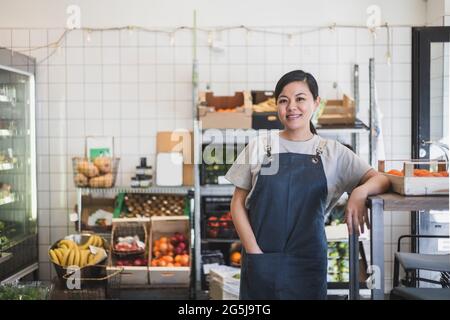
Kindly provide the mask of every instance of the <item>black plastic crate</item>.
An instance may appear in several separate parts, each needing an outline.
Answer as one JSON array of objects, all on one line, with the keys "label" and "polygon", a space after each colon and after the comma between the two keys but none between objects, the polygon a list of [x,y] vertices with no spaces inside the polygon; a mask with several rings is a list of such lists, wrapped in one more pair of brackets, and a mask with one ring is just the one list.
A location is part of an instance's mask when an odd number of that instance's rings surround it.
[{"label": "black plastic crate", "polygon": [[279,120],[277,112],[253,112],[252,117],[252,128],[255,129],[278,129],[280,130],[284,128],[284,127],[280,120]]},{"label": "black plastic crate", "polygon": [[[200,177],[201,185],[216,184],[230,184],[226,181],[223,181],[224,177],[236,159],[239,153],[243,150],[245,146],[240,144],[215,145],[213,144],[211,145],[203,145],[202,149],[203,159],[202,163],[200,166]],[[217,149],[221,151],[221,154],[216,154]],[[210,152],[211,148],[213,150]]]},{"label": "black plastic crate", "polygon": [[202,290],[208,290],[209,288],[209,282],[208,278],[204,272],[204,270],[203,265],[208,264],[218,263],[220,265],[224,265],[225,263],[224,257],[223,253],[219,250],[202,250],[201,255],[201,266],[202,264],[201,271],[201,280]]},{"label": "black plastic crate", "polygon": [[238,238],[234,225],[231,219],[230,206],[231,199],[230,195],[225,197],[202,197],[202,239],[226,239],[230,240]]}]

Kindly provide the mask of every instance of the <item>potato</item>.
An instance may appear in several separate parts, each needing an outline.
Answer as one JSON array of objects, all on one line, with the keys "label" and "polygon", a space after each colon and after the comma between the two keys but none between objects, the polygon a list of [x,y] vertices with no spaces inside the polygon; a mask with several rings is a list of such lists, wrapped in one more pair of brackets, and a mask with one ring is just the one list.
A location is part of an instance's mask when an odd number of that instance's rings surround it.
[{"label": "potato", "polygon": [[94,161],[94,165],[98,168],[101,173],[111,173],[112,169],[112,163],[111,158],[107,157],[96,157]]},{"label": "potato", "polygon": [[82,173],[78,173],[74,178],[76,186],[81,187],[86,187],[88,184],[88,178],[84,175]]},{"label": "potato", "polygon": [[95,188],[108,188],[112,187],[113,183],[113,178],[112,174],[108,173],[108,174],[97,177],[91,178],[89,181],[89,186]]},{"label": "potato", "polygon": [[93,164],[85,160],[81,161],[77,164],[77,169],[78,173],[81,173],[86,176],[90,178],[95,177],[99,175],[99,169]]}]

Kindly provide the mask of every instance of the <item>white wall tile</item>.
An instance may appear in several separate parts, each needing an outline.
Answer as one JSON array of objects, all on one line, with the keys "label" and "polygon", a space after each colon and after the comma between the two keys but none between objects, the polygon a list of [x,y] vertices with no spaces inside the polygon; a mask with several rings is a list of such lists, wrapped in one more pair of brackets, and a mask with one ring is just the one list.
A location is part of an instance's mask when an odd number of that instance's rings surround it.
[{"label": "white wall tile", "polygon": [[103,86],[103,99],[106,101],[118,101],[120,98],[120,85],[118,84],[114,84],[104,83]]},{"label": "white wall tile", "polygon": [[156,50],[156,61],[152,63],[164,64],[168,64],[173,63],[173,48],[169,47],[157,47]]},{"label": "white wall tile", "polygon": [[156,88],[156,95],[158,100],[169,100],[173,99],[174,95],[173,85],[171,84],[161,83],[157,83]]},{"label": "white wall tile", "polygon": [[66,48],[65,50],[67,62],[68,65],[79,65],[83,64],[84,58],[83,48]]},{"label": "white wall tile", "polygon": [[41,227],[46,227],[50,226],[50,212],[49,210],[39,209],[38,212],[38,226]]},{"label": "white wall tile", "polygon": [[[155,46],[156,44],[156,37],[154,33],[143,31],[139,31],[138,39],[139,45],[140,46]],[[179,41],[175,42],[180,45],[182,44],[177,42]],[[177,34],[178,37],[181,37],[179,36],[181,35]]]},{"label": "white wall tile", "polygon": [[174,80],[174,66],[172,65],[157,65],[156,68],[156,81],[159,82],[173,82]]},{"label": "white wall tile", "polygon": [[393,46],[392,55],[392,61],[395,63],[411,63],[412,55],[412,50],[411,46],[407,46],[403,45],[404,46],[399,45],[395,45]]},{"label": "white wall tile", "polygon": [[85,122],[85,135],[88,136],[102,136],[103,134],[103,126],[102,121],[100,121],[97,119],[86,119]]},{"label": "white wall tile", "polygon": [[248,47],[247,51],[248,53],[248,59],[247,57],[248,64],[264,64],[265,60],[265,47],[261,46],[256,46],[258,47]]},{"label": "white wall tile", "polygon": [[83,137],[85,134],[85,129],[84,131],[85,124],[85,120],[80,120],[82,119],[77,120],[73,119],[69,119],[67,122],[67,127],[68,137]]},{"label": "white wall tile", "polygon": [[[175,65],[175,77],[176,81],[185,82],[191,82],[192,78],[192,66],[188,64],[183,64],[181,65]],[[141,75],[140,77],[140,81],[143,81]]]},{"label": "white wall tile", "polygon": [[319,60],[321,64],[331,64],[335,65],[338,61],[337,62],[338,54],[338,50],[337,46],[327,46],[323,47],[320,47],[319,56]]},{"label": "white wall tile", "polygon": [[67,81],[69,83],[82,83],[84,80],[84,69],[82,65],[67,65],[66,67]]},{"label": "white wall tile", "polygon": [[301,50],[301,64],[305,63],[310,64],[315,63],[319,63],[320,51],[318,46],[303,46]]},{"label": "white wall tile", "polygon": [[29,30],[25,29],[13,29],[12,34],[12,47],[17,48],[26,48],[30,46],[30,34]]},{"label": "white wall tile", "polygon": [[139,117],[139,106],[138,102],[134,101],[124,101],[121,106],[121,119],[138,119]]},{"label": "white wall tile", "polygon": [[65,121],[57,120],[49,120],[48,123],[49,132],[49,136],[52,137],[61,138],[66,137],[66,130],[67,130]]},{"label": "white wall tile", "polygon": [[74,29],[69,32],[66,37],[66,43],[67,47],[83,47],[85,43],[84,42],[83,35],[83,31]]},{"label": "white wall tile", "polygon": [[136,83],[127,83],[121,85],[121,99],[123,100],[127,100],[134,101],[138,100],[138,85],[137,87]]},{"label": "white wall tile", "polygon": [[105,65],[115,65],[120,63],[120,52],[119,47],[104,47],[102,51],[102,63]]},{"label": "white wall tile", "polygon": [[[46,45],[48,44],[47,35],[47,30],[45,29],[31,29],[30,32],[30,47],[37,47],[41,46]],[[1,40],[0,42],[1,44]]]},{"label": "white wall tile", "polygon": [[102,63],[102,52],[101,48],[95,47],[87,47],[85,48],[84,49],[84,63],[88,65],[98,65]]},{"label": "white wall tile", "polygon": [[409,118],[394,118],[393,121],[392,132],[393,136],[411,136],[411,119]]},{"label": "white wall tile", "polygon": [[120,139],[122,148],[121,153],[123,155],[138,155],[139,151],[138,143],[137,139],[133,138],[125,138],[125,137]]},{"label": "white wall tile", "polygon": [[120,45],[123,46],[137,46],[138,34],[139,33],[135,30],[131,31],[127,30],[124,30],[120,31]]},{"label": "white wall tile", "polygon": [[66,105],[66,109],[67,119],[84,119],[84,103],[81,101],[67,101]]},{"label": "white wall tile", "polygon": [[392,113],[393,117],[405,117],[410,118],[411,116],[411,110],[412,108],[411,101],[407,100],[394,100],[393,103],[393,108]]},{"label": "white wall tile", "polygon": [[65,119],[66,115],[66,106],[65,101],[61,100],[59,101],[50,101],[48,104],[48,118],[51,119],[58,119],[62,120]]},{"label": "white wall tile", "polygon": [[85,83],[101,83],[102,81],[102,67],[99,65],[86,65],[84,69],[84,75]]},{"label": "white wall tile", "polygon": [[121,136],[124,137],[136,137],[138,136],[139,128],[139,123],[138,119],[132,119],[134,120],[128,119],[129,120],[125,119],[121,120]]},{"label": "white wall tile", "polygon": [[139,99],[142,100],[155,100],[156,98],[156,84],[152,83],[140,83],[139,86]]},{"label": "white wall tile", "polygon": [[141,117],[139,120],[139,131],[140,129],[139,135],[142,137],[154,137],[156,136],[157,128],[157,123],[156,119],[152,119],[148,118],[146,119]]},{"label": "white wall tile", "polygon": [[397,44],[406,45],[410,45],[412,40],[411,37],[411,27],[397,27],[393,29],[393,42]]},{"label": "white wall tile", "polygon": [[104,101],[103,104],[102,112],[103,112],[102,118],[105,119],[118,119],[121,117],[120,104],[119,102],[111,101]]},{"label": "white wall tile", "polygon": [[247,77],[248,81],[252,83],[262,81],[264,81],[265,73],[265,66],[263,65],[248,65],[247,68]]},{"label": "white wall tile", "polygon": [[[57,173],[51,173],[50,176],[50,190],[52,193],[56,191],[61,191],[65,192],[67,189],[67,179],[65,174]],[[61,157],[65,166],[65,158]]]},{"label": "white wall tile", "polygon": [[410,100],[411,98],[411,83],[409,82],[394,82],[393,85],[393,99],[397,99]]},{"label": "white wall tile", "polygon": [[283,61],[283,49],[280,47],[265,47],[265,62],[268,64],[281,64]]},{"label": "white wall tile", "polygon": [[120,45],[119,40],[119,31],[113,31],[103,31],[102,34],[102,43],[104,47],[117,47]]},{"label": "white wall tile", "polygon": [[37,186],[39,190],[45,191],[49,191],[50,189],[50,182],[48,173],[39,173],[37,179]]},{"label": "white wall tile", "polygon": [[138,67],[135,65],[122,65],[121,67],[121,71],[120,75],[122,83],[123,82],[129,82],[136,83],[138,79]]},{"label": "white wall tile", "polygon": [[66,89],[65,84],[61,84],[51,83],[48,85],[49,91],[49,100],[54,101],[60,101],[65,100],[66,96]]},{"label": "white wall tile", "polygon": [[122,47],[120,53],[120,63],[123,65],[134,65],[138,64],[138,48],[136,47]]},{"label": "white wall tile", "polygon": [[103,65],[102,70],[102,81],[105,83],[110,83],[119,82],[120,80],[120,67],[115,65]]},{"label": "white wall tile", "polygon": [[84,45],[86,48],[93,47],[101,47],[102,45],[102,32],[96,32],[83,32],[83,39]]},{"label": "white wall tile", "polygon": [[8,29],[3,29],[1,30],[0,31],[0,46],[8,48],[12,47],[11,46],[11,36],[12,30]]},{"label": "white wall tile", "polygon": [[156,64],[157,62],[156,49],[155,47],[140,47],[139,49],[138,47],[139,64],[141,65],[146,64]]},{"label": "white wall tile", "polygon": [[85,100],[90,101],[101,101],[102,99],[102,91],[103,87],[101,83],[86,83],[84,87],[84,96]]},{"label": "white wall tile", "polygon": [[193,57],[192,48],[193,47],[187,46],[183,47],[175,47],[175,54],[174,58],[175,60],[175,64],[192,64]]},{"label": "white wall tile", "polygon": [[38,256],[39,262],[49,262],[49,258],[48,254],[49,246],[48,244],[42,244],[44,245],[39,245],[38,250]]},{"label": "white wall tile", "polygon": [[121,127],[120,120],[118,119],[112,119],[114,120],[109,119],[105,119],[104,121],[103,119],[103,131],[105,136],[109,136],[120,137],[121,135]]},{"label": "white wall tile", "polygon": [[77,156],[85,154],[84,153],[85,138],[69,138],[67,139],[68,145],[68,151],[67,149],[68,155],[77,155]]}]

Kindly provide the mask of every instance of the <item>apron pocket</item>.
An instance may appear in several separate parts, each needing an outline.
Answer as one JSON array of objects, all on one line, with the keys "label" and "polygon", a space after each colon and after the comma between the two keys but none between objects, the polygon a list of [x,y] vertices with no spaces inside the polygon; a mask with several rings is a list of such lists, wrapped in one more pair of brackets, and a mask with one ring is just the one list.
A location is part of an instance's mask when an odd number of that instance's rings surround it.
[{"label": "apron pocket", "polygon": [[247,277],[246,282],[248,291],[247,296],[248,299],[278,299],[277,291],[276,291],[279,278],[278,272],[281,260],[281,253],[266,253],[262,254],[247,254],[247,271],[246,273]]}]

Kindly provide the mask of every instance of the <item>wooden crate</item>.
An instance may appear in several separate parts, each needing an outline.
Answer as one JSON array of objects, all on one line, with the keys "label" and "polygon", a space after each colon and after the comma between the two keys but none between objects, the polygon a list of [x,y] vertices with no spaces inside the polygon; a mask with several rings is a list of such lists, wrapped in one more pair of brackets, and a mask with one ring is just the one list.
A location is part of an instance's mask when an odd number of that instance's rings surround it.
[{"label": "wooden crate", "polygon": [[211,92],[201,92],[199,95],[198,116],[203,129],[209,129],[213,128],[220,129],[250,129],[252,125],[252,105],[250,93],[243,91],[245,92],[236,92],[234,96],[216,96]]},{"label": "wooden crate", "polygon": [[[153,255],[152,250],[154,241],[163,236],[171,237],[176,232],[180,232],[186,236],[190,245],[190,234],[189,217],[185,216],[175,216],[171,217],[152,217],[151,220],[150,237],[149,272],[150,285],[168,285],[173,286],[188,287],[190,283],[190,277],[191,267],[152,267],[151,262]],[[190,255],[190,263],[192,263],[192,252]],[[190,247],[188,251],[189,253],[191,248]]]},{"label": "wooden crate", "polygon": [[336,125],[340,124],[347,125],[354,125],[356,117],[355,114],[355,104],[353,99],[348,96],[344,94],[343,99],[341,100],[328,100],[322,113],[318,119],[318,124],[323,125]]},{"label": "wooden crate", "polygon": [[114,245],[116,242],[118,236],[133,236],[136,234],[139,236],[140,240],[144,242],[146,246],[144,253],[144,258],[147,259],[148,255],[148,223],[149,219],[139,219],[113,219],[111,239],[111,247],[107,270],[108,274],[112,273],[118,270],[123,269],[123,270],[120,274],[120,286],[135,285],[149,285],[148,270],[148,266],[117,266],[116,262],[120,257],[116,256],[113,251]]},{"label": "wooden crate", "polygon": [[[380,160],[378,163],[378,171],[382,173],[387,177],[388,177],[391,183],[391,189],[395,192],[405,196],[436,195],[449,195],[449,177],[434,177],[414,176],[414,167],[420,165],[427,165],[432,169],[431,172],[446,172],[446,162],[440,161],[414,160]],[[404,176],[399,176],[385,172],[385,161],[399,161],[403,163],[403,168]]]}]

